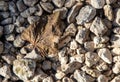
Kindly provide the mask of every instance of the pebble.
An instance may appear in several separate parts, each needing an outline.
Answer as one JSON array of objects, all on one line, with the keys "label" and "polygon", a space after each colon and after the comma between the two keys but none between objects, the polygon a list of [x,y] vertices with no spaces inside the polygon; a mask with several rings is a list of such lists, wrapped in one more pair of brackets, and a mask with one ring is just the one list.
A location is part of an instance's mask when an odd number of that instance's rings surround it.
[{"label": "pebble", "polygon": [[118,8],[117,10],[116,8],[115,18],[114,23],[115,21],[116,26],[120,26],[120,8]]},{"label": "pebble", "polygon": [[84,46],[85,50],[93,52],[95,50],[94,45],[95,45],[93,41],[89,41],[88,43],[88,41],[84,43]]},{"label": "pebble", "polygon": [[103,59],[102,62],[100,62],[101,60],[99,62],[100,64],[96,66],[97,70],[101,71],[105,71],[108,70],[109,67],[108,67],[107,63],[103,62]]},{"label": "pebble", "polygon": [[85,64],[89,67],[93,66],[94,65],[98,62],[100,58],[99,57],[96,53],[91,52],[87,52],[85,55]]},{"label": "pebble", "polygon": [[20,26],[25,23],[25,19],[21,16],[19,16],[16,18],[15,25]]},{"label": "pebble", "polygon": [[23,0],[24,4],[28,6],[33,6],[39,1],[37,0],[31,0],[33,1],[29,0]]},{"label": "pebble", "polygon": [[4,18],[8,18],[10,14],[9,12],[0,12],[0,15]]},{"label": "pebble", "polygon": [[3,26],[0,26],[0,38],[3,34]]},{"label": "pebble", "polygon": [[78,70],[75,70],[74,74],[74,78],[78,81],[76,82],[94,82],[92,76],[91,78],[88,74],[87,76],[86,73],[82,71]]},{"label": "pebble", "polygon": [[62,65],[67,64],[68,60],[68,57],[66,56],[62,57],[59,57],[60,64]]},{"label": "pebble", "polygon": [[54,82],[52,77],[47,77],[44,79],[43,80],[42,82]]},{"label": "pebble", "polygon": [[51,62],[47,60],[43,62],[42,66],[43,70],[50,70],[52,66]]},{"label": "pebble", "polygon": [[13,72],[22,80],[26,82],[28,79],[34,75],[35,67],[36,69],[36,64],[33,60],[29,59],[17,59],[13,61]]},{"label": "pebble", "polygon": [[100,75],[97,79],[98,82],[108,82],[108,78],[104,75]]},{"label": "pebble", "polygon": [[4,49],[4,45],[3,42],[0,41],[0,55],[2,53]]},{"label": "pebble", "polygon": [[9,6],[8,7],[8,3],[3,0],[1,0],[0,3],[0,10],[3,11],[7,11]]},{"label": "pebble", "polygon": [[101,36],[105,34],[106,33],[108,29],[104,23],[103,22],[101,18],[97,17],[96,17],[93,22],[90,28],[91,33],[92,32],[97,36]]},{"label": "pebble", "polygon": [[120,48],[118,47],[116,47],[111,50],[111,51],[113,55],[120,55]]},{"label": "pebble", "polygon": [[39,16],[41,16],[43,12],[43,10],[40,5],[41,4],[37,4],[36,6],[37,10],[34,15]]},{"label": "pebble", "polygon": [[65,7],[70,8],[75,4],[76,0],[66,0],[65,3]]},{"label": "pebble", "polygon": [[107,5],[108,4],[112,4],[116,2],[118,0],[106,0]]},{"label": "pebble", "polygon": [[46,3],[42,2],[40,2],[41,7],[47,12],[50,13],[53,11],[54,7],[51,3],[47,2]]},{"label": "pebble", "polygon": [[108,42],[109,41],[109,37],[105,36],[99,37],[100,36],[95,36],[93,39],[94,44],[102,44],[103,42],[103,44]]},{"label": "pebble", "polygon": [[73,80],[67,77],[64,77],[62,80],[62,82],[73,82]]},{"label": "pebble", "polygon": [[7,18],[2,21],[1,22],[2,25],[7,25],[12,23],[13,21],[13,19],[11,18]]},{"label": "pebble", "polygon": [[15,27],[13,24],[9,24],[9,25],[4,26],[4,34],[8,34],[12,33]]},{"label": "pebble", "polygon": [[14,41],[13,44],[15,47],[22,47],[24,45],[25,41],[22,40],[19,34],[18,37],[17,35]]},{"label": "pebble", "polygon": [[55,76],[57,79],[62,79],[65,75],[65,73],[61,71],[60,71],[56,73]]},{"label": "pebble", "polygon": [[15,3],[11,1],[10,3],[9,1],[9,10],[14,13],[17,13],[17,9]]},{"label": "pebble", "polygon": [[25,29],[25,27],[19,27],[17,28],[16,29],[17,34],[18,33],[22,33]]},{"label": "pebble", "polygon": [[112,28],[112,24],[110,20],[106,19],[103,19],[104,24],[110,29]]},{"label": "pebble", "polygon": [[80,8],[81,8],[83,4],[81,3],[76,3],[71,9],[68,15],[67,20],[68,23],[72,23],[75,22],[75,18],[78,13]]},{"label": "pebble", "polygon": [[103,8],[103,7],[105,4],[105,0],[91,0],[91,4],[94,8],[99,9]]},{"label": "pebble", "polygon": [[70,43],[70,49],[74,50],[78,48],[78,45],[76,41],[74,40],[73,39]]},{"label": "pebble", "polygon": [[65,0],[53,0],[51,1],[55,4],[54,5],[58,7],[62,7],[64,4]]},{"label": "pebble", "polygon": [[85,5],[87,6],[82,7],[79,12],[79,13],[76,17],[77,24],[79,25],[83,25],[85,23],[90,21],[95,17],[96,13],[96,9],[93,7],[89,5]]},{"label": "pebble", "polygon": [[6,35],[5,37],[7,41],[14,41],[15,39],[15,35],[13,34],[8,34],[10,35]]},{"label": "pebble", "polygon": [[116,62],[112,69],[113,73],[118,74],[120,73],[120,62]]},{"label": "pebble", "polygon": [[104,14],[108,20],[113,21],[114,19],[113,11],[111,6],[109,5],[105,5],[103,9],[104,9]]},{"label": "pebble", "polygon": [[22,12],[27,9],[27,7],[23,2],[23,0],[18,0],[16,4],[19,11]]},{"label": "pebble", "polygon": [[82,29],[79,29],[77,34],[75,38],[75,39],[79,44],[83,44],[88,38],[89,34],[89,30],[85,28],[80,28]]},{"label": "pebble", "polygon": [[118,75],[114,77],[110,82],[120,82],[120,75]]},{"label": "pebble", "polygon": [[40,17],[38,16],[29,16],[27,19],[30,25],[31,24],[32,24],[38,21],[39,21]]},{"label": "pebble", "polygon": [[120,27],[115,27],[113,30],[114,33],[119,34],[120,34]]},{"label": "pebble", "polygon": [[108,63],[109,64],[113,63],[112,62],[112,55],[110,51],[108,50],[110,49],[104,48],[100,49],[99,48],[98,54],[100,58],[104,60],[104,62]]},{"label": "pebble", "polygon": [[116,62],[120,62],[120,56],[114,56],[113,58],[113,62],[116,63]]},{"label": "pebble", "polygon": [[120,35],[114,34],[113,34],[110,40],[110,42],[113,44],[110,46],[116,47],[120,47]]}]

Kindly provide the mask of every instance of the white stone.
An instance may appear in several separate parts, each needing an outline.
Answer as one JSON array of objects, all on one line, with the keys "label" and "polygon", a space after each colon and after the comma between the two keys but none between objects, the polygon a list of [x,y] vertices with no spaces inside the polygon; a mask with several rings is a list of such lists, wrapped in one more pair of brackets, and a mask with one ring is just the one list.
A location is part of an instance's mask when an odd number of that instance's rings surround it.
[{"label": "white stone", "polygon": [[65,73],[61,71],[59,73],[58,71],[55,75],[56,78],[58,79],[62,79],[65,75]]},{"label": "white stone", "polygon": [[118,74],[120,73],[120,62],[116,62],[112,69],[113,73]]},{"label": "white stone", "polygon": [[108,78],[104,75],[100,75],[97,79],[98,82],[108,82]]},{"label": "white stone", "polygon": [[43,80],[42,82],[54,82],[52,77],[48,77],[44,79]]},{"label": "white stone", "polygon": [[119,7],[116,11],[115,16],[115,21],[114,21],[117,26],[120,26],[120,9]]},{"label": "white stone", "polygon": [[67,77],[64,77],[62,80],[62,82],[73,82],[73,80]]},{"label": "white stone", "polygon": [[105,0],[91,0],[91,5],[97,9],[99,9],[103,8],[103,7],[105,4]]},{"label": "white stone", "polygon": [[62,7],[64,4],[65,0],[52,0],[53,3],[58,7]]},{"label": "white stone", "polygon": [[112,54],[116,55],[120,55],[120,48],[118,47],[116,47],[111,50]]},{"label": "white stone", "polygon": [[74,5],[76,0],[66,0],[65,3],[65,7],[70,8]]},{"label": "white stone", "polygon": [[70,43],[70,49],[74,50],[78,48],[78,45],[76,41],[74,40],[73,39]]},{"label": "white stone", "polygon": [[118,75],[114,77],[110,82],[120,82],[120,75]]}]

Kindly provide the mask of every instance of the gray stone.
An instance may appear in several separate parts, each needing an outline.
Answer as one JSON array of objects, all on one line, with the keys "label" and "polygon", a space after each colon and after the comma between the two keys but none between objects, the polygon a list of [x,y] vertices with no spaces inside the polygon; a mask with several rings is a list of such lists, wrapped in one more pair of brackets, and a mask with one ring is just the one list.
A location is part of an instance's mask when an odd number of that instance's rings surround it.
[{"label": "gray stone", "polygon": [[88,41],[84,43],[84,46],[85,50],[93,52],[95,49],[94,47],[95,45],[93,41]]},{"label": "gray stone", "polygon": [[21,12],[27,9],[26,5],[23,3],[23,0],[18,0],[16,4],[19,11]]},{"label": "gray stone", "polygon": [[4,45],[3,42],[0,41],[0,55],[2,53],[4,49]]},{"label": "gray stone", "polygon": [[5,35],[6,40],[9,41],[14,41],[15,37],[15,35],[13,34],[8,34],[10,35]]},{"label": "gray stone", "polygon": [[91,0],[91,4],[94,8],[99,9],[103,8],[103,7],[105,4],[105,0]]},{"label": "gray stone", "polygon": [[3,34],[3,28],[4,27],[0,26],[0,38]]},{"label": "gray stone", "polygon": [[108,4],[112,4],[116,2],[118,0],[106,0],[107,5]]},{"label": "gray stone", "polygon": [[46,3],[42,2],[40,2],[41,7],[47,12],[50,13],[53,11],[54,7],[51,3],[47,2]]},{"label": "gray stone", "polygon": [[9,34],[13,32],[15,26],[12,24],[4,26],[4,34]]},{"label": "gray stone", "polygon": [[97,17],[96,17],[93,22],[90,28],[90,31],[94,33],[96,36],[100,36],[105,34],[106,33],[108,29],[104,23],[103,22],[101,18]]},{"label": "gray stone", "polygon": [[22,1],[26,4],[25,5],[29,6],[33,6],[39,1],[37,0],[24,0]]},{"label": "gray stone", "polygon": [[52,0],[52,2],[56,5],[54,6],[61,7],[64,5],[65,0]]},{"label": "gray stone", "polygon": [[75,4],[76,0],[66,0],[65,3],[65,7],[70,8]]},{"label": "gray stone", "polygon": [[52,63],[51,62],[46,60],[46,61],[43,62],[42,67],[44,70],[50,70],[52,66]]},{"label": "gray stone", "polygon": [[7,11],[8,9],[8,3],[3,0],[1,1],[0,2],[0,10]]},{"label": "gray stone", "polygon": [[77,23],[78,24],[83,25],[85,23],[90,21],[95,17],[96,13],[96,9],[93,7],[89,5],[86,5],[84,8],[83,6],[79,12],[78,16],[76,17]]},{"label": "gray stone", "polygon": [[39,16],[29,16],[27,19],[30,25],[31,24],[32,24],[38,21],[40,18]]},{"label": "gray stone", "polygon": [[69,13],[67,18],[67,22],[70,23],[75,22],[75,18],[78,13],[80,8],[81,8],[83,4],[81,3],[76,3],[71,9]]},{"label": "gray stone", "polygon": [[114,34],[114,36],[113,34],[110,40],[110,42],[113,44],[110,46],[115,47],[120,47],[120,35]]},{"label": "gray stone", "polygon": [[15,25],[20,26],[25,22],[25,20],[22,16],[18,16],[15,22]]},{"label": "gray stone", "polygon": [[42,15],[43,11],[43,10],[40,5],[41,4],[37,4],[36,6],[37,12],[36,10],[35,15],[40,16]]},{"label": "gray stone", "polygon": [[10,14],[9,12],[0,12],[0,15],[4,18],[8,18]]},{"label": "gray stone", "polygon": [[16,30],[17,33],[22,33],[25,29],[25,27],[17,27]]},{"label": "gray stone", "polygon": [[2,21],[1,22],[2,25],[5,25],[13,23],[13,19],[11,18],[7,18]]},{"label": "gray stone", "polygon": [[11,1],[10,3],[9,1],[9,10],[14,13],[18,12],[17,11],[17,9],[15,3]]}]

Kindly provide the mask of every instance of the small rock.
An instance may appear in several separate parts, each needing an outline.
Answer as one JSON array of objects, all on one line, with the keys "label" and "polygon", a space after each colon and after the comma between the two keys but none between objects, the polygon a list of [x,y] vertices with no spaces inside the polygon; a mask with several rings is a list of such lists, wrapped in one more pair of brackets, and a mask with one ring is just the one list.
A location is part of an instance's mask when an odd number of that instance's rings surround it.
[{"label": "small rock", "polygon": [[96,66],[97,70],[101,71],[105,71],[108,70],[109,67],[108,67],[107,63],[103,62],[103,59],[102,62],[99,61],[100,64]]},{"label": "small rock", "polygon": [[113,48],[111,52],[112,52],[113,55],[120,55],[120,48],[114,47],[116,48]]},{"label": "small rock", "polygon": [[88,51],[89,51],[93,52],[95,50],[94,46],[94,42],[92,41],[88,41],[90,42],[85,42],[84,44],[84,48]]},{"label": "small rock", "polygon": [[107,5],[108,4],[112,4],[116,2],[118,0],[106,0]]},{"label": "small rock", "polygon": [[118,75],[114,77],[110,82],[120,82],[120,75]]},{"label": "small rock", "polygon": [[120,26],[120,9],[119,7],[116,11],[115,16],[115,21],[114,21],[117,26]]},{"label": "small rock", "polygon": [[120,73],[120,62],[116,62],[112,69],[113,73],[118,74]]},{"label": "small rock", "polygon": [[15,35],[13,34],[8,34],[10,35],[6,35],[5,37],[7,41],[14,41],[15,37]]},{"label": "small rock", "polygon": [[66,56],[62,57],[59,57],[60,64],[62,65],[67,64],[68,60],[68,57]]},{"label": "small rock", "polygon": [[18,35],[18,37],[17,35],[14,41],[13,44],[15,47],[22,47],[24,45],[25,41],[21,39],[22,38]]},{"label": "small rock", "polygon": [[104,48],[103,48],[99,50],[98,53],[99,57],[105,61],[106,63],[111,64],[112,62],[112,55],[110,51],[108,50],[110,49]]},{"label": "small rock", "polygon": [[91,0],[91,4],[94,8],[99,9],[103,8],[103,7],[105,4],[105,0]]},{"label": "small rock", "polygon": [[106,76],[102,75],[101,75],[97,78],[98,82],[108,82],[108,78]]},{"label": "small rock", "polygon": [[0,15],[4,18],[8,18],[10,14],[9,12],[0,12]]},{"label": "small rock", "polygon": [[12,18],[7,18],[2,21],[1,22],[2,26],[3,25],[11,24],[13,21],[13,19]]},{"label": "small rock", "polygon": [[113,58],[113,62],[116,63],[116,62],[120,62],[120,56],[114,56]]},{"label": "small rock", "polygon": [[20,53],[23,54],[27,54],[27,51],[25,47],[23,47],[20,49]]},{"label": "small rock", "polygon": [[34,75],[35,67],[36,69],[36,64],[33,60],[27,59],[16,59],[18,60],[14,60],[13,65],[13,72],[22,80],[26,82],[28,79]]},{"label": "small rock", "polygon": [[18,16],[16,20],[15,25],[20,26],[25,23],[25,19],[21,16]]},{"label": "small rock", "polygon": [[76,16],[77,25],[78,24],[83,25],[85,23],[90,21],[95,17],[96,13],[96,9],[89,5],[86,5],[84,8],[83,6],[79,12],[78,16]]},{"label": "small rock", "polygon": [[75,38],[75,39],[78,43],[82,44],[88,39],[89,35],[89,30],[85,28],[80,28],[82,29],[79,29],[77,34]]},{"label": "small rock", "polygon": [[41,7],[47,12],[50,13],[53,11],[54,7],[51,3],[47,2],[46,3],[42,2],[40,2]]},{"label": "small rock", "polygon": [[14,13],[18,12],[17,11],[17,9],[15,3],[11,1],[10,3],[9,1],[9,10]]},{"label": "small rock", "polygon": [[104,14],[108,20],[113,21],[114,18],[112,8],[110,5],[105,5],[104,8]]},{"label": "small rock", "polygon": [[95,35],[99,36],[100,35],[104,35],[107,31],[108,29],[102,21],[102,19],[98,17],[96,17],[93,22],[90,28],[90,31],[94,33]]},{"label": "small rock", "polygon": [[4,34],[8,34],[12,33],[14,29],[14,25],[12,24],[8,25],[7,24],[4,28]]},{"label": "small rock", "polygon": [[56,5],[54,6],[61,7],[64,5],[65,0],[52,0],[52,2]]},{"label": "small rock", "polygon": [[85,64],[89,67],[93,66],[94,65],[98,62],[100,58],[99,57],[96,53],[91,52],[87,52],[85,55]]},{"label": "small rock", "polygon": [[64,77],[62,80],[62,82],[73,82],[73,80],[67,77]]},{"label": "small rock", "polygon": [[7,11],[8,9],[8,3],[3,0],[1,1],[0,2],[0,10]]},{"label": "small rock", "polygon": [[55,76],[57,79],[62,79],[65,75],[66,74],[61,71],[60,71],[56,73]]},{"label": "small rock", "polygon": [[30,25],[31,24],[32,24],[36,22],[40,19],[39,16],[29,16],[27,19]]},{"label": "small rock", "polygon": [[8,65],[4,65],[4,66],[0,68],[0,75],[6,78],[10,78],[11,76],[11,71],[9,66]]},{"label": "small rock", "polygon": [[74,50],[78,48],[78,45],[76,41],[74,40],[73,39],[70,43],[70,49]]},{"label": "small rock", "polygon": [[42,82],[54,82],[52,77],[47,77],[44,79],[43,80]]},{"label": "small rock", "polygon": [[17,28],[16,29],[17,34],[18,33],[22,33],[25,29],[25,27],[19,27]]},{"label": "small rock", "polygon": [[114,33],[119,34],[120,34],[120,27],[115,27],[113,30]]},{"label": "small rock", "polygon": [[115,34],[114,36],[113,34],[110,40],[110,42],[113,44],[110,46],[116,47],[120,47],[120,35]]},{"label": "small rock", "polygon": [[109,37],[105,36],[99,37],[100,36],[95,36],[93,39],[94,43],[97,44],[107,43],[109,41]]},{"label": "small rock", "polygon": [[26,4],[25,5],[29,6],[33,6],[39,1],[37,0],[31,0],[33,1],[29,0],[24,0],[22,1]]},{"label": "small rock", "polygon": [[70,8],[75,4],[76,0],[66,0],[65,3],[65,7]]},{"label": "small rock", "polygon": [[36,5],[37,11],[35,13],[36,16],[41,16],[43,12],[42,8],[41,8],[40,4],[38,4]]},{"label": "small rock", "polygon": [[79,70],[75,70],[74,74],[74,78],[78,81],[76,82],[94,82],[92,77],[90,77],[90,76],[85,74],[85,72]]},{"label": "small rock", "polygon": [[2,53],[4,49],[4,45],[3,42],[0,41],[0,55]]},{"label": "small rock", "polygon": [[3,28],[4,27],[0,26],[0,38],[3,34]]},{"label": "small rock", "polygon": [[110,20],[106,19],[103,19],[104,24],[109,28],[107,29],[111,29],[112,28],[112,24]]},{"label": "small rock", "polygon": [[43,62],[42,66],[43,70],[50,70],[52,66],[51,62],[46,60],[46,61]]},{"label": "small rock", "polygon": [[27,9],[26,5],[23,3],[23,0],[18,0],[16,4],[19,11],[21,12]]},{"label": "small rock", "polygon": [[81,8],[83,4],[82,3],[78,3],[74,5],[71,9],[69,13],[67,18],[67,22],[70,23],[75,22],[75,18],[78,13],[80,8]]}]

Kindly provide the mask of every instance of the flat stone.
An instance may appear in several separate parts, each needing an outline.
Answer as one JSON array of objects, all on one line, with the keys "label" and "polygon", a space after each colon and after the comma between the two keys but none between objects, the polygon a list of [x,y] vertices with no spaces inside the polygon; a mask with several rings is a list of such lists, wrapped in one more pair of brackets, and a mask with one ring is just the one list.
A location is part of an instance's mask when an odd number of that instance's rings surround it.
[{"label": "flat stone", "polygon": [[54,5],[58,7],[62,7],[64,4],[65,0],[53,0],[51,1],[55,4]]},{"label": "flat stone", "polygon": [[79,12],[78,16],[76,16],[76,20],[78,25],[83,25],[85,23],[90,21],[95,17],[96,13],[96,9],[93,7],[89,5],[85,5],[87,6],[82,7]]},{"label": "flat stone", "polygon": [[105,34],[106,33],[108,29],[104,23],[103,22],[101,18],[97,17],[96,17],[93,22],[90,28],[90,31],[94,33],[96,36],[100,36]]},{"label": "flat stone", "polygon": [[31,0],[33,1],[29,0],[24,0],[22,1],[26,4],[25,5],[29,6],[33,6],[39,1],[37,0]]},{"label": "flat stone", "polygon": [[103,7],[105,4],[105,0],[91,0],[91,4],[94,8],[99,9],[103,8]]},{"label": "flat stone", "polygon": [[1,22],[2,25],[7,25],[12,23],[13,21],[13,19],[11,18],[7,18],[2,21]]},{"label": "flat stone", "polygon": [[4,26],[4,34],[9,34],[13,32],[15,26],[12,24]]},{"label": "flat stone", "polygon": [[23,2],[23,0],[18,0],[16,4],[19,11],[21,12],[27,9],[27,7]]},{"label": "flat stone", "polygon": [[112,55],[110,51],[108,50],[110,49],[104,48],[103,48],[99,50],[98,53],[99,57],[105,61],[106,63],[111,64],[112,62]]},{"label": "flat stone", "polygon": [[68,23],[72,23],[75,22],[75,18],[78,13],[80,8],[81,8],[83,4],[81,3],[76,3],[71,9],[68,15],[67,20]]},{"label": "flat stone", "polygon": [[66,0],[65,3],[65,7],[70,8],[75,4],[76,0]]}]

